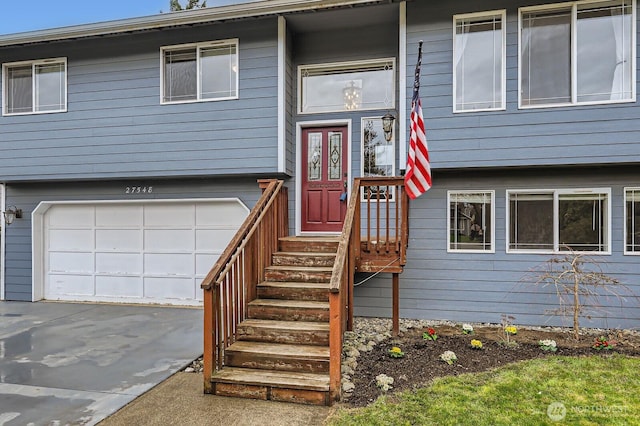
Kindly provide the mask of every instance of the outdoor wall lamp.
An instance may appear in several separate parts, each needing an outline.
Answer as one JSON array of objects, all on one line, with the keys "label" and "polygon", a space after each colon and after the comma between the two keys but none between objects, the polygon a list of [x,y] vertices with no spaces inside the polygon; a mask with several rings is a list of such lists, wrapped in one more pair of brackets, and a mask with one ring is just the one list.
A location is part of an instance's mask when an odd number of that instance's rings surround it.
[{"label": "outdoor wall lamp", "polygon": [[17,218],[22,218],[22,209],[19,209],[15,206],[10,206],[5,209],[7,210],[3,212],[6,224],[9,225]]},{"label": "outdoor wall lamp", "polygon": [[390,143],[392,137],[395,118],[395,116],[390,113],[388,113],[381,117],[384,134],[385,140]]}]

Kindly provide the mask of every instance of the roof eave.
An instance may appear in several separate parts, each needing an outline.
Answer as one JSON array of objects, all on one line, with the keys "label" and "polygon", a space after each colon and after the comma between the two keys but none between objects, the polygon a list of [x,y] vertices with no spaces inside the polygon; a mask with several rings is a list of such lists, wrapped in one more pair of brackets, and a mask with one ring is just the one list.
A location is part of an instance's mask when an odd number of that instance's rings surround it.
[{"label": "roof eave", "polygon": [[307,10],[321,9],[378,2],[374,0],[262,0],[256,2],[167,13],[141,17],[49,29],[5,35],[0,37],[0,47],[91,37],[100,36],[184,25],[189,25],[216,21],[274,15]]}]

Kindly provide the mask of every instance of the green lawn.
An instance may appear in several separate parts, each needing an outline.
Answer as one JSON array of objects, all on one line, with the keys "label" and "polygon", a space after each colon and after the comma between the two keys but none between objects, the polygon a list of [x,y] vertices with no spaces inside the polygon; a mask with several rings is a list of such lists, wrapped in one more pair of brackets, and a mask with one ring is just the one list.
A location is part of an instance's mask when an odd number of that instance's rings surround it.
[{"label": "green lawn", "polygon": [[640,359],[613,354],[611,356],[571,357],[558,356],[521,362],[487,372],[438,379],[429,386],[412,392],[407,392],[391,397],[382,397],[370,406],[358,409],[339,409],[329,420],[329,425],[534,425],[640,425]]}]

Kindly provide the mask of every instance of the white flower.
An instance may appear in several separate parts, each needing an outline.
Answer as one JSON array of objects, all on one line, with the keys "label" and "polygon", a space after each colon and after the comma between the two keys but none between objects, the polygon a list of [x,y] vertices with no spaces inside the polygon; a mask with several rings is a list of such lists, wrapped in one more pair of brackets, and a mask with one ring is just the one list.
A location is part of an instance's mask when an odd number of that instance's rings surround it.
[{"label": "white flower", "polygon": [[554,353],[557,349],[557,345],[555,341],[556,340],[547,339],[545,340],[540,340],[539,342],[539,346],[544,350],[553,351]]},{"label": "white flower", "polygon": [[376,377],[376,384],[383,392],[387,392],[388,390],[392,388],[392,386],[391,386],[394,382],[394,378],[386,375],[387,374],[381,374],[377,376]]},{"label": "white flower", "polygon": [[467,323],[465,323],[462,325],[462,329],[464,333],[465,334],[469,334],[473,333],[473,326]]},{"label": "white flower", "polygon": [[446,362],[451,365],[452,364],[457,360],[457,357],[455,353],[451,351],[445,351],[444,353],[440,355],[440,359]]}]

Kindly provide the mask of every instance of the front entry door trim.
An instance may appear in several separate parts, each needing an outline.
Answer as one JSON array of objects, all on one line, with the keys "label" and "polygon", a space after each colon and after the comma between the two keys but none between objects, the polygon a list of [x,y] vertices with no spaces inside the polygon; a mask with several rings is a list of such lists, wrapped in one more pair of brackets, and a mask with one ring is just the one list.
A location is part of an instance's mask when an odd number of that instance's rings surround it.
[{"label": "front entry door trim", "polygon": [[351,135],[352,133],[351,120],[346,119],[344,120],[326,120],[320,121],[298,122],[296,136],[296,228],[296,235],[310,235],[327,234],[334,235],[340,232],[302,232],[302,187],[301,183],[302,179],[302,167],[305,162],[302,156],[302,137],[303,129],[308,128],[346,126],[347,130],[347,138],[346,142],[347,146],[347,194],[350,194],[352,175],[351,169],[352,159],[352,146]]}]

